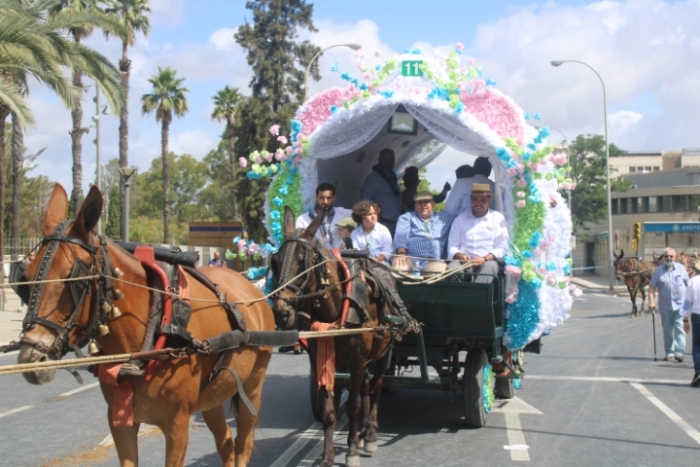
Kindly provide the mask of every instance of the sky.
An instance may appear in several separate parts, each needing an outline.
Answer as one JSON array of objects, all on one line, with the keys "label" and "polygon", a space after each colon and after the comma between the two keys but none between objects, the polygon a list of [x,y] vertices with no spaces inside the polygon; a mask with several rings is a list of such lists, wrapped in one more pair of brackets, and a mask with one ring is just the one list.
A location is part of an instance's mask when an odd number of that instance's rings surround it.
[{"label": "sky", "polygon": [[[315,33],[300,31],[300,40],[309,39],[320,47],[349,42],[360,43],[367,57],[379,52],[386,58],[417,46],[428,56],[453,49],[456,41],[465,44],[463,56],[473,57],[500,89],[529,113],[543,116],[537,124],[558,128],[569,141],[581,134],[603,134],[603,95],[601,83],[591,70],[574,62],[552,68],[550,60],[581,60],[597,70],[605,85],[610,142],[629,152],[650,152],[700,147],[700,27],[700,0],[547,1],[525,0],[432,0],[425,2],[390,0],[318,0],[314,4]],[[252,74],[242,50],[232,37],[239,26],[253,19],[243,0],[151,0],[151,35],[139,38],[130,53],[131,63],[129,162],[143,172],[160,153],[160,127],[153,115],[141,116],[140,97],[152,90],[148,78],[164,65],[176,69],[188,90],[189,114],[173,121],[170,132],[170,149],[178,154],[187,153],[200,159],[217,145],[224,124],[211,120],[212,96],[225,85],[237,87],[246,95]],[[54,96],[37,85],[30,90],[29,103],[38,124],[29,130],[24,140],[30,154],[45,148],[32,175],[43,174],[71,189],[70,114]],[[339,47],[328,51],[319,59],[322,81],[310,83],[309,94],[344,83],[330,67],[337,62],[341,71],[355,71],[357,59],[351,49]],[[454,179],[454,167],[470,159],[450,149],[428,166],[428,177],[434,188]],[[118,116],[112,112],[101,119],[102,163],[118,156]],[[95,164],[94,128],[83,139],[84,190],[94,181]],[[121,52],[121,42],[95,34],[86,43],[117,62]],[[84,102],[85,126],[92,125],[94,89],[89,89]],[[549,140],[558,145],[564,138],[552,135]]]}]

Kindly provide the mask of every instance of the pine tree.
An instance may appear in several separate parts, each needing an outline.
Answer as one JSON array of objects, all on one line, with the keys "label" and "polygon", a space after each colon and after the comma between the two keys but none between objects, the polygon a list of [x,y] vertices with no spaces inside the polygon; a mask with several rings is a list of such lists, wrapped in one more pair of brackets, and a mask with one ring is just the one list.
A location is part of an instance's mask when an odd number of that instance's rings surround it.
[{"label": "pine tree", "polygon": [[[302,103],[304,92],[303,86],[306,65],[320,49],[307,41],[297,42],[299,29],[306,29],[312,32],[317,31],[312,22],[313,5],[307,3],[303,0],[256,0],[246,2],[246,9],[253,11],[253,23],[241,26],[234,37],[246,52],[248,64],[252,67],[253,77],[250,83],[252,96],[239,104],[234,126],[236,140],[235,153],[244,158],[253,150],[266,149],[272,153],[278,147],[277,142],[271,139],[268,130],[273,124],[280,124],[280,134],[289,135],[290,122],[298,106]],[[265,237],[262,223],[264,214],[263,205],[268,182],[247,179],[240,170],[236,186],[236,196],[240,203],[239,208],[250,236],[259,240]],[[321,79],[316,62],[312,68],[312,78]]]}]

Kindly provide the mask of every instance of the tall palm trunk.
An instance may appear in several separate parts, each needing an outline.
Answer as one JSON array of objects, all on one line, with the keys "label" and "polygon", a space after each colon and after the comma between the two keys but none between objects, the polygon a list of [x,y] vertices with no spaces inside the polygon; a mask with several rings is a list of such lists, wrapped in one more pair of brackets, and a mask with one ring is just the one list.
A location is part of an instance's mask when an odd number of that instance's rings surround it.
[{"label": "tall palm trunk", "polygon": [[23,137],[23,130],[16,114],[12,112],[12,188],[12,213],[11,236],[11,261],[17,261],[19,254],[20,221],[21,191],[23,183],[23,173],[22,169],[23,163],[24,142]]},{"label": "tall palm trunk", "polygon": [[5,123],[8,115],[10,115],[10,109],[6,106],[0,103],[0,283],[4,283],[4,245],[5,241],[4,226],[4,220],[5,214],[4,210],[5,184]]},{"label": "tall palm trunk", "polygon": [[[71,204],[73,209],[73,213],[77,213],[79,208],[82,191],[82,136],[89,130],[82,127],[83,113],[81,100],[78,100],[71,114],[73,124],[73,128],[70,133],[72,142],[72,157],[73,163],[72,167],[73,187],[71,198]],[[82,91],[82,75],[76,71],[73,75],[73,85]]]},{"label": "tall palm trunk", "polygon": [[[228,146],[231,183],[231,188],[236,181],[236,163],[234,151],[235,144],[234,141],[232,122],[227,122],[226,134],[228,138]],[[237,198],[233,187],[231,191],[232,195],[232,212],[233,220],[239,220],[239,215]]]},{"label": "tall palm trunk", "polygon": [[163,243],[168,243],[170,235],[169,234],[169,198],[168,194],[169,184],[168,144],[169,136],[169,125],[172,118],[170,112],[165,111],[162,121],[162,137],[161,141],[162,151],[162,173],[163,195],[163,210],[164,236]]},{"label": "tall palm trunk", "polygon": [[[121,83],[124,94],[124,104],[121,109],[120,113],[119,136],[119,167],[128,167],[128,118],[129,114],[128,107],[129,85],[130,77],[130,68],[131,62],[128,58],[127,54],[128,46],[127,41],[122,41],[122,57],[119,63],[119,67],[121,74]],[[126,217],[125,188],[123,179],[120,176],[119,181],[120,222],[121,228],[121,238],[126,238]]]}]

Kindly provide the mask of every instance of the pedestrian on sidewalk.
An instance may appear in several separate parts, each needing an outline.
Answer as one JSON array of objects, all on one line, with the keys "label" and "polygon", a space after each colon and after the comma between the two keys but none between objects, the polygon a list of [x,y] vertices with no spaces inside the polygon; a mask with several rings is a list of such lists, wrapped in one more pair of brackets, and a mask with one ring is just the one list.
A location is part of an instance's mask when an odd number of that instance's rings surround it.
[{"label": "pedestrian on sidewalk", "polygon": [[685,334],[682,321],[682,310],[689,278],[684,267],[675,262],[676,251],[671,248],[665,248],[662,258],[662,262],[653,273],[649,286],[649,309],[653,311],[656,309],[655,302],[657,288],[659,293],[659,310],[661,317],[664,340],[664,344],[666,355],[665,360],[683,362],[685,350]]},{"label": "pedestrian on sidewalk", "polygon": [[687,288],[683,305],[683,328],[686,333],[690,332],[692,323],[692,352],[694,367],[694,375],[690,383],[692,387],[700,387],[700,275],[696,275],[690,280]]}]

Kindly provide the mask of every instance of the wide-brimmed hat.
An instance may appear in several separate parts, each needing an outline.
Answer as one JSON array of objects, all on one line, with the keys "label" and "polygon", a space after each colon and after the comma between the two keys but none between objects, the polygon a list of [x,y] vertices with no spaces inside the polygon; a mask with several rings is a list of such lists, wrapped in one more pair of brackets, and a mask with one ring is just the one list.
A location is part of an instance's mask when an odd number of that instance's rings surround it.
[{"label": "wide-brimmed hat", "polygon": [[355,221],[350,217],[346,217],[339,220],[339,221],[335,223],[335,226],[340,227],[349,228],[353,228],[357,227],[357,225]]},{"label": "wide-brimmed hat", "polygon": [[414,195],[413,200],[414,202],[419,201],[427,200],[432,201],[433,199],[433,194],[428,191],[421,191],[419,192],[418,192]]},{"label": "wide-brimmed hat", "polygon": [[471,194],[474,195],[474,194],[481,195],[490,195],[490,185],[488,184],[479,183],[475,183],[473,184],[472,185],[472,189]]}]

